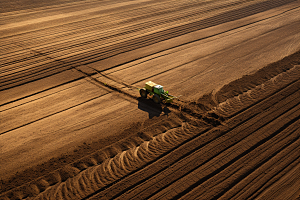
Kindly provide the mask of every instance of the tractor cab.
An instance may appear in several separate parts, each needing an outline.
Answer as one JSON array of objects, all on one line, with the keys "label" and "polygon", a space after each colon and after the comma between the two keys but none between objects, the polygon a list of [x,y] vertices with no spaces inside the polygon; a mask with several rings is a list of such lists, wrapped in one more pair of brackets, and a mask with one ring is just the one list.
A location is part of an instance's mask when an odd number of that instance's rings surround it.
[{"label": "tractor cab", "polygon": [[154,93],[155,93],[161,96],[161,94],[163,94],[164,93],[163,86],[159,85],[155,85],[154,88]]}]

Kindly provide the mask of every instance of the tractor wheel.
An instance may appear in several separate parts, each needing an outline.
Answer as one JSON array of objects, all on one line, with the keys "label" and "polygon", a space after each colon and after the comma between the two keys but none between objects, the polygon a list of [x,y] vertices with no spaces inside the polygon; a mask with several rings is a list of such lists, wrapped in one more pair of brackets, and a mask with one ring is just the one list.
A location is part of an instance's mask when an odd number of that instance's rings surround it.
[{"label": "tractor wheel", "polygon": [[141,90],[140,88],[140,93],[141,97],[146,98],[147,98],[147,95],[148,93],[146,89],[142,88]]},{"label": "tractor wheel", "polygon": [[154,94],[153,99],[154,102],[158,104],[161,102],[160,97],[156,94]]}]

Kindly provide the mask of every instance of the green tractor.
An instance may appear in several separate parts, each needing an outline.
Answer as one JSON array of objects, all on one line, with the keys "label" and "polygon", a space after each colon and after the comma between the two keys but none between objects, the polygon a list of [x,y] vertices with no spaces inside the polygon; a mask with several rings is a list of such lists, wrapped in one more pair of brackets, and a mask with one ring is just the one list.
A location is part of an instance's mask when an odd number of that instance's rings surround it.
[{"label": "green tractor", "polygon": [[149,81],[145,83],[145,87],[140,89],[139,90],[141,97],[146,98],[147,98],[148,94],[151,96],[152,96],[153,101],[158,104],[163,101],[166,103],[172,103],[174,98],[178,98],[176,97],[171,95],[170,96],[168,91],[164,91],[163,88],[163,86],[157,84],[151,81]]}]

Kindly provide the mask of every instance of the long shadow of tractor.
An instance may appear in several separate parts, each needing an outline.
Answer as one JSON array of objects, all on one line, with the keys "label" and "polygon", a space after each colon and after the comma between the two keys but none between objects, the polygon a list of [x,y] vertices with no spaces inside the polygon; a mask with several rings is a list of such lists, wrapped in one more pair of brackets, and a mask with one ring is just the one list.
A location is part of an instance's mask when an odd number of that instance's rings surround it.
[{"label": "long shadow of tractor", "polygon": [[150,119],[154,117],[155,116],[159,116],[163,113],[165,114],[163,115],[168,115],[171,111],[165,106],[163,106],[152,101],[152,99],[147,99],[140,97],[138,99],[138,108],[143,111],[148,112],[149,116]]}]

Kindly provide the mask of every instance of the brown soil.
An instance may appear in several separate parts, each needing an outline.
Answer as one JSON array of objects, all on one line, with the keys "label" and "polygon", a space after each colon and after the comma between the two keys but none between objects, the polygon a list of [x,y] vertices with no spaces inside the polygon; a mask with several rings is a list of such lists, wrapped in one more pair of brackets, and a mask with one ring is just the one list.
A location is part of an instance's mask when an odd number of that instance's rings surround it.
[{"label": "brown soil", "polygon": [[[24,5],[15,0],[2,5],[0,12],[0,61],[1,65],[0,104],[1,121],[0,128],[0,199],[151,199],[168,198],[197,199],[299,199],[300,191],[299,107],[300,55],[299,46],[300,4],[299,0],[272,0],[246,1],[242,0],[214,1],[174,1],[170,0],[106,1],[41,1]],[[137,91],[149,79],[162,85],[179,99],[170,104],[156,104],[150,99],[141,99]]]},{"label": "brown soil", "polygon": [[234,81],[229,84],[226,85],[216,93],[216,98],[218,103],[224,102],[226,99],[231,98],[248,90],[258,85],[259,85],[275,76],[292,68],[296,65],[300,65],[300,52],[296,52],[296,53],[286,57],[281,60],[274,63],[270,64],[254,73],[250,75],[246,75],[241,78]]}]

